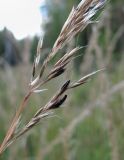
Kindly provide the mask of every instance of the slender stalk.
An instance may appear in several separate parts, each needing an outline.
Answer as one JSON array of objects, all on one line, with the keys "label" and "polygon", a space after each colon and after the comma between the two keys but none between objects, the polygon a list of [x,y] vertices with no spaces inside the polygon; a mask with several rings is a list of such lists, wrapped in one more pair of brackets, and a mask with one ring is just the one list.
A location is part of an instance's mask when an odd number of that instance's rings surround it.
[{"label": "slender stalk", "polygon": [[29,93],[25,96],[18,109],[16,112],[16,113],[9,128],[3,141],[0,147],[0,156],[2,154],[5,149],[6,148],[4,148],[9,141],[12,137],[16,128],[18,120],[19,120],[21,114],[24,110],[28,101],[30,96],[31,96],[32,92],[30,90]]}]

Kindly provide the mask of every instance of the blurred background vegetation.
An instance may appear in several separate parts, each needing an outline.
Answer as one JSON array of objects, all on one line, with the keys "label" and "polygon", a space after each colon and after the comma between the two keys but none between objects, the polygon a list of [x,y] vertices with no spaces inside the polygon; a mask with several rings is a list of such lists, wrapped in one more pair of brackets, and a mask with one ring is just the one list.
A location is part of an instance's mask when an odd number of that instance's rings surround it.
[{"label": "blurred background vegetation", "polygon": [[[106,71],[94,77],[90,82],[79,88],[71,91],[68,101],[64,105],[63,107],[56,112],[56,116],[42,121],[38,126],[11,146],[3,155],[0,160],[58,160],[107,160],[124,160],[124,140],[124,123],[123,119],[124,115],[124,4],[123,0],[114,0],[112,1],[108,1],[104,10],[98,18],[99,23],[90,25],[79,35],[69,43],[65,48],[65,50],[72,48],[79,45],[85,47],[74,60],[66,74],[63,78],[61,77],[51,82],[45,87],[50,89],[41,95],[35,95],[31,98],[27,108],[23,117],[23,121],[21,125],[28,121],[37,109],[39,105],[44,105],[64,81],[69,78],[75,80],[84,75],[92,71],[105,67]],[[6,28],[2,31],[0,31],[0,142],[1,142],[8,128],[14,113],[25,93],[30,79],[31,67],[36,50],[39,37],[37,36],[30,38],[28,37],[22,40],[16,40],[12,33]],[[44,19],[42,26],[45,34],[42,55],[41,63],[48,54],[56,39],[72,7],[80,2],[80,0],[46,0],[46,3],[48,11],[48,19]],[[62,53],[57,55],[60,56],[65,52],[62,49]],[[55,57],[54,62],[57,57]]]}]

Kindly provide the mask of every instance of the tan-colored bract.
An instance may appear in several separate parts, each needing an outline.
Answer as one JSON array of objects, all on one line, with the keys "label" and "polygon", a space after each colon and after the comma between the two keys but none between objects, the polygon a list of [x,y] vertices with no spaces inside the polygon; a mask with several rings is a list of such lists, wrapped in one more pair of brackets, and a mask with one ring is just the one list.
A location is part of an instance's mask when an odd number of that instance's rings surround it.
[{"label": "tan-colored bract", "polygon": [[17,132],[17,127],[21,117],[21,115],[25,108],[28,100],[32,93],[37,93],[45,91],[39,88],[41,86],[51,80],[63,74],[65,71],[69,62],[71,61],[73,57],[81,48],[82,47],[77,47],[72,50],[69,52],[65,53],[65,55],[57,61],[49,73],[43,77],[43,74],[47,66],[49,61],[57,54],[58,50],[62,49],[67,43],[69,41],[80,32],[84,30],[87,25],[92,22],[92,18],[97,12],[99,10],[104,6],[106,1],[104,0],[82,0],[78,5],[76,8],[72,8],[72,10],[63,27],[50,53],[42,65],[39,73],[37,73],[37,68],[40,64],[40,54],[42,50],[43,38],[40,39],[38,44],[36,57],[34,61],[33,66],[31,80],[29,84],[29,90],[27,94],[24,98],[14,117],[6,135],[0,147],[0,154],[2,154],[4,150],[18,138],[35,126],[40,120],[53,114],[53,110],[60,107],[65,101],[67,97],[68,96],[64,93],[68,90],[74,88],[83,84],[86,83],[89,78],[101,70],[95,71],[80,79],[76,82],[70,82],[70,80],[67,80],[57,93],[51,99],[43,108],[42,105],[36,113],[35,113],[33,117],[25,127],[21,129]]}]

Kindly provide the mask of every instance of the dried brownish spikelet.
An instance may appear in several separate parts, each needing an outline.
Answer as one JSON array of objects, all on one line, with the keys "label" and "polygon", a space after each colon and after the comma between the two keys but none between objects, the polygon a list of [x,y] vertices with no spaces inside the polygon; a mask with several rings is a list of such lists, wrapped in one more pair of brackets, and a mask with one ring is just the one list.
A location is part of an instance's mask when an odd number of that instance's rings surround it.
[{"label": "dried brownish spikelet", "polygon": [[53,68],[50,72],[47,78],[49,79],[47,80],[49,80],[58,76],[59,74],[60,76],[63,72],[64,74],[64,71],[66,70],[65,66],[66,67],[68,63],[72,60],[72,58],[77,51],[83,47],[77,47],[75,48],[71,51],[66,53],[61,59],[57,61]]},{"label": "dried brownish spikelet", "polygon": [[32,79],[34,77],[36,73],[36,69],[39,64],[41,55],[40,56],[41,52],[43,43],[43,37],[41,37],[38,43],[37,47],[37,51],[36,56],[34,60],[32,72]]},{"label": "dried brownish spikelet", "polygon": [[44,112],[44,111],[48,111],[49,108],[53,108],[52,107],[57,100],[58,102],[58,97],[59,99],[61,95],[62,96],[63,93],[68,89],[70,82],[70,80],[68,80],[68,81],[64,83],[64,84],[55,96],[53,97],[52,98],[44,107],[39,109],[35,115],[34,117],[35,117],[40,114]]},{"label": "dried brownish spikelet", "polygon": [[91,77],[97,73],[105,70],[106,69],[100,69],[102,70],[98,70],[91,73],[83,77],[76,82],[71,84],[69,87],[69,89],[77,87],[87,82]]}]

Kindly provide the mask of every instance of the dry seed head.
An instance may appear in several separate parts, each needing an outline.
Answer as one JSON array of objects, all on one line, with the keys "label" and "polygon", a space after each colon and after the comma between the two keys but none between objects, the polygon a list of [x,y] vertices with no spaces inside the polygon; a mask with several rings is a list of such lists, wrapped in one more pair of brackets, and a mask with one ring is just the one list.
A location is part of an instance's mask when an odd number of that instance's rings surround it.
[{"label": "dry seed head", "polygon": [[61,95],[68,89],[70,82],[70,80],[68,80],[68,82],[67,80],[61,88],[59,94]]},{"label": "dry seed head", "polygon": [[[63,93],[69,89],[72,88],[76,87],[86,82],[91,76],[102,70],[100,70],[96,71],[82,78],[75,83],[74,83],[70,85],[70,80],[66,82],[55,96],[42,108],[40,108],[34,116],[26,126],[17,134],[16,133],[16,128],[18,124],[19,118],[19,117],[24,109],[26,103],[32,92],[33,91],[40,92],[43,90],[35,90],[42,84],[41,78],[48,63],[51,59],[55,56],[59,49],[63,48],[67,43],[69,41],[76,35],[80,32],[85,29],[86,26],[90,23],[91,23],[92,19],[91,19],[97,12],[99,10],[103,7],[106,1],[107,0],[82,0],[77,7],[78,8],[73,8],[58,37],[53,47],[51,52],[48,56],[46,60],[44,62],[41,68],[39,75],[36,77],[36,71],[38,64],[39,66],[41,49],[42,49],[43,40],[42,38],[40,39],[38,44],[36,58],[35,57],[32,73],[32,77],[30,85],[30,92],[25,96],[24,100],[17,111],[15,116],[10,127],[2,144],[0,147],[0,154],[16,139],[22,135],[37,124],[41,119],[48,116],[52,114],[53,113],[48,110],[59,108],[58,107],[63,104],[67,97],[67,95],[66,95],[62,97]],[[46,82],[52,78],[54,78],[58,76],[64,72],[65,70],[65,66],[70,62],[71,58],[75,52],[75,50],[73,51],[71,52],[62,57],[56,64],[50,74],[47,78],[49,78]]]},{"label": "dry seed head", "polygon": [[69,52],[64,55],[54,66],[55,67],[62,65],[64,63],[72,57],[76,52],[82,48],[83,47],[77,47],[75,48]]},{"label": "dry seed head", "polygon": [[63,48],[68,41],[69,41],[80,32],[84,30],[89,23],[91,23],[91,19],[97,12],[99,10],[103,7],[106,1],[104,0],[82,0],[77,7],[78,8],[73,8],[69,16],[61,30],[60,34],[57,39],[53,47],[51,52],[46,59],[43,64],[41,68],[40,77],[42,77],[44,71],[49,61],[55,56],[59,49]]},{"label": "dry seed head", "polygon": [[59,76],[65,72],[65,69],[61,67],[52,73],[50,73],[50,75],[48,77],[49,81],[50,80]]},{"label": "dry seed head", "polygon": [[74,88],[79,86],[87,82],[89,79],[90,78],[97,73],[105,70],[106,69],[100,69],[102,70],[98,70],[91,73],[83,77],[76,82],[70,85],[69,88],[70,90],[70,88]]},{"label": "dry seed head", "polygon": [[38,117],[33,117],[25,127],[19,132],[15,135],[14,139],[11,140],[11,142],[12,144],[14,140],[15,140],[24,134],[28,131],[39,123],[42,118],[43,120],[43,118],[51,116],[53,113],[54,112],[48,111],[50,112],[43,113],[37,116]]},{"label": "dry seed head", "polygon": [[37,52],[36,56],[34,60],[32,72],[31,82],[30,82],[31,84],[33,80],[34,82],[33,78],[35,77],[36,71],[37,66],[39,65],[40,59],[41,56],[40,56],[43,43],[43,37],[41,37],[38,43],[37,48]]},{"label": "dry seed head", "polygon": [[65,96],[59,99],[57,99],[54,103],[53,101],[53,105],[52,103],[50,107],[49,105],[49,109],[56,109],[60,107],[65,101],[67,99],[67,95],[65,95]]},{"label": "dry seed head", "polygon": [[82,1],[81,1],[77,7],[78,8],[73,8],[69,16],[69,17],[65,23],[65,24],[62,29],[60,34],[55,43],[53,49],[54,51],[59,48],[60,49],[66,42],[67,41],[71,39],[73,37],[79,32],[83,30],[89,23],[90,19],[95,15],[98,10],[102,8],[105,3],[105,1],[102,1],[98,0],[100,1],[88,0],[84,0]]},{"label": "dry seed head", "polygon": [[43,44],[43,37],[41,37],[38,43],[37,50],[37,52],[35,60],[35,65],[37,66],[38,65],[40,61],[40,57],[41,51]]}]

